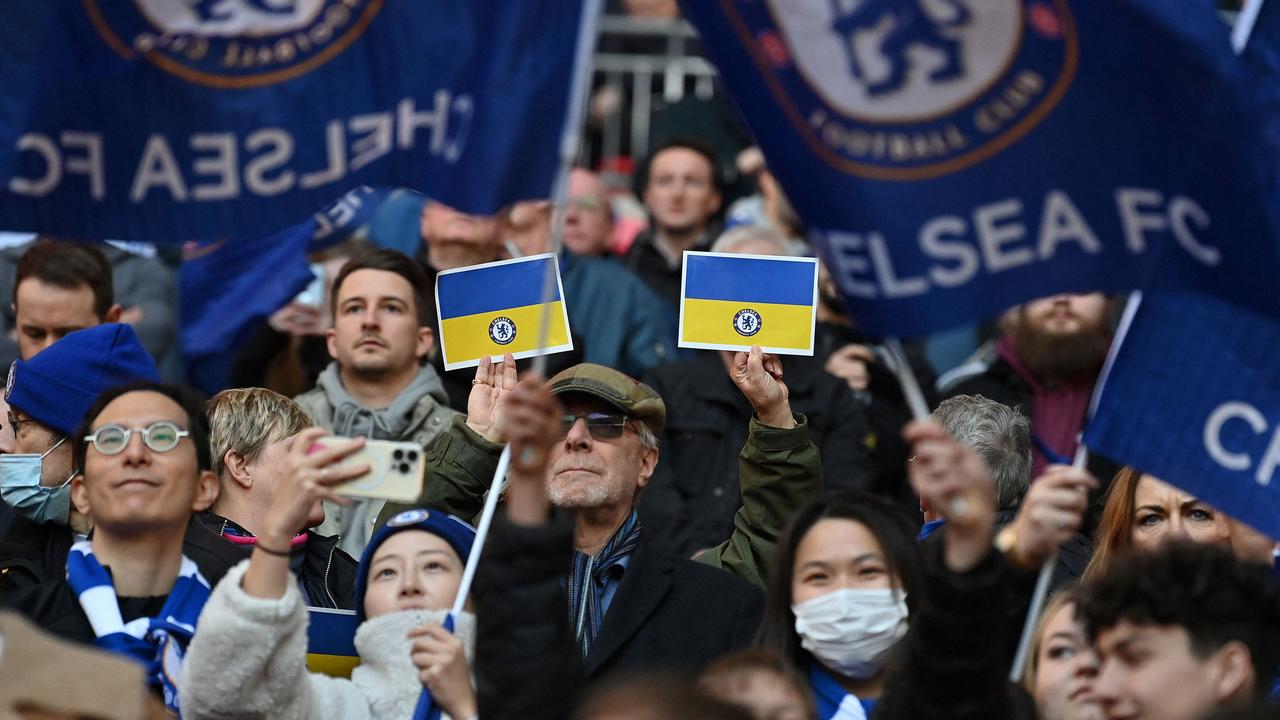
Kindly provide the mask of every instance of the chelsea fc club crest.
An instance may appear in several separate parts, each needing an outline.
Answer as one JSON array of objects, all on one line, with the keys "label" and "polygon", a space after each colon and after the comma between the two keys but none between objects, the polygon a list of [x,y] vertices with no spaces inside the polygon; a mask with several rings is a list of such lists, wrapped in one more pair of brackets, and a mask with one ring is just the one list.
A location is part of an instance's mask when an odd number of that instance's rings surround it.
[{"label": "chelsea fc club crest", "polygon": [[1075,74],[1078,58],[1077,32],[1067,0],[768,0],[764,3],[725,3],[738,16],[741,40],[750,49],[765,78],[768,89],[802,137],[822,160],[845,173],[873,179],[911,181],[943,176],[967,168],[1007,148],[1045,119],[1065,94]]},{"label": "chelsea fc club crest", "polygon": [[504,316],[500,316],[491,321],[488,331],[490,337],[492,341],[500,345],[507,345],[514,341],[517,333],[517,329],[515,323],[509,318]]},{"label": "chelsea fc club crest", "polygon": [[202,86],[232,88],[258,87],[292,79],[329,61],[362,35],[385,0],[82,0],[90,22],[109,47],[126,59],[144,58],[166,72]]},{"label": "chelsea fc club crest", "polygon": [[733,326],[735,331],[740,335],[747,337],[755,335],[759,332],[762,326],[762,319],[760,315],[757,311],[750,309],[742,309],[736,313],[733,319]]}]

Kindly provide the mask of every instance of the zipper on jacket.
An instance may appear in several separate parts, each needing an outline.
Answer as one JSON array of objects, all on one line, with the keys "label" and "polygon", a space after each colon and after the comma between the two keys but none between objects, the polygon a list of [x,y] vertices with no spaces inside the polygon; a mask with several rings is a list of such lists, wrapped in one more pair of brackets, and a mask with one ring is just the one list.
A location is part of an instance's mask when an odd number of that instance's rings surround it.
[{"label": "zipper on jacket", "polygon": [[332,593],[329,582],[330,570],[332,566],[334,554],[338,549],[338,542],[332,546],[327,561],[323,581],[324,588],[334,608],[340,607]]}]

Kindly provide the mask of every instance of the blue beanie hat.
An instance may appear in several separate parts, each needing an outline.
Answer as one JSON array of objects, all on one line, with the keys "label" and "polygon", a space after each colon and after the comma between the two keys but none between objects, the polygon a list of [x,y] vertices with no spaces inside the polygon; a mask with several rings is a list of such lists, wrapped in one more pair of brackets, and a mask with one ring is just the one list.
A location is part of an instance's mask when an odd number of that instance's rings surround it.
[{"label": "blue beanie hat", "polygon": [[5,393],[6,401],[36,421],[68,436],[73,434],[92,405],[104,391],[139,380],[159,381],[156,363],[139,341],[132,327],[126,324],[110,323],[69,333],[29,360],[16,360],[10,368]]},{"label": "blue beanie hat", "polygon": [[476,537],[476,530],[468,523],[452,515],[442,512],[423,509],[413,509],[401,512],[391,518],[373,534],[361,557],[357,571],[354,603],[358,622],[363,623],[366,619],[364,608],[364,596],[367,588],[369,568],[377,548],[394,534],[408,530],[420,530],[439,536],[449,544],[465,565],[468,559]]}]

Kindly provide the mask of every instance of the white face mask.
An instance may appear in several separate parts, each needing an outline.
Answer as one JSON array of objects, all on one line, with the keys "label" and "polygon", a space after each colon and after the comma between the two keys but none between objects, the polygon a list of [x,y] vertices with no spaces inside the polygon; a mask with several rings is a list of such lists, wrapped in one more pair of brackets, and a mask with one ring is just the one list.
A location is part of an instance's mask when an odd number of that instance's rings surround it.
[{"label": "white face mask", "polygon": [[806,649],[831,670],[843,676],[856,679],[867,679],[879,672],[892,649],[906,633],[908,611],[905,601],[905,591],[888,589],[852,589],[844,588],[791,607],[796,619],[795,629]]}]

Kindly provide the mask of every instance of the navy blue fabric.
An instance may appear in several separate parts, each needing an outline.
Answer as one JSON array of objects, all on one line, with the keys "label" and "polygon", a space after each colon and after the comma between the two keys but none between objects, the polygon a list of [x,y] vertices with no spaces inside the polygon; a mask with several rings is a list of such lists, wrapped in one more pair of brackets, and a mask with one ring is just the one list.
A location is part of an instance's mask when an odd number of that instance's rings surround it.
[{"label": "navy blue fabric", "polygon": [[1272,537],[1280,537],[1280,390],[1275,378],[1280,377],[1280,322],[1251,314],[1220,301],[1190,295],[1145,296],[1135,314],[1102,387],[1095,413],[1086,426],[1084,441],[1090,449],[1168,481]]},{"label": "navy blue fabric", "polygon": [[489,214],[516,200],[549,196],[567,117],[575,47],[585,4],[516,0],[343,0],[254,2],[123,3],[112,0],[49,0],[12,6],[0,27],[0,74],[6,78],[0,120],[0,227],[79,237],[115,237],[171,244],[192,240],[259,237],[298,222],[332,199],[359,185],[409,187],[466,212]]},{"label": "navy blue fabric", "polygon": [[118,323],[110,323],[70,333],[29,360],[14,360],[6,393],[9,404],[65,436],[72,435],[84,419],[85,414],[104,390],[141,380],[159,381],[156,363],[143,347],[131,326]]},{"label": "navy blue fabric", "polygon": [[[1165,0],[1019,0],[1020,14],[974,0],[950,0],[946,18],[936,12],[897,23],[881,42],[876,40],[888,3],[725,0],[683,6],[781,184],[818,245],[860,328],[874,335],[918,336],[994,317],[1012,305],[1059,292],[1176,289],[1217,294],[1270,313],[1280,309],[1273,278],[1280,276],[1276,182],[1278,154],[1264,142],[1263,113],[1280,105],[1274,83],[1266,104],[1261,78],[1275,79],[1275,55],[1269,69],[1248,70],[1229,44],[1229,31],[1210,2],[1169,3]],[[1272,47],[1280,44],[1280,33],[1256,33]],[[955,65],[941,59],[949,48],[957,50]],[[986,58],[970,46],[994,50]],[[1280,138],[1274,116],[1267,127]]]}]

